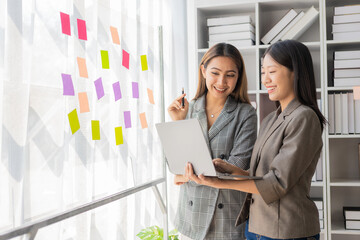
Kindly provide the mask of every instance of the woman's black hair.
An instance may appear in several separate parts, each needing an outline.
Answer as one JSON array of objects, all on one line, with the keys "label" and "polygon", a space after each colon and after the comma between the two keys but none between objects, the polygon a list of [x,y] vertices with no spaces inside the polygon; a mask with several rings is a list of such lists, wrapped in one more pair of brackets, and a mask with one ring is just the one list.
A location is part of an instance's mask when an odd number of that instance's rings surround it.
[{"label": "woman's black hair", "polygon": [[286,67],[294,73],[294,89],[295,95],[298,101],[304,105],[308,106],[313,109],[318,117],[321,124],[321,128],[323,131],[324,126],[327,122],[327,121],[319,109],[317,103],[315,78],[314,74],[312,58],[309,49],[303,44],[297,41],[293,40],[286,40],[284,41],[280,41],[270,46],[264,53],[263,58],[268,54],[278,63]]}]

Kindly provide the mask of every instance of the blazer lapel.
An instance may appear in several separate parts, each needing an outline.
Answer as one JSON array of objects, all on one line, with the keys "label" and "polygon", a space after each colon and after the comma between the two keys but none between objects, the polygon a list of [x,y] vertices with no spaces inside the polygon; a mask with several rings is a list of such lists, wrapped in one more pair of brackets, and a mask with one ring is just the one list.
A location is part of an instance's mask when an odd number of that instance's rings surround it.
[{"label": "blazer lapel", "polygon": [[203,134],[208,145],[209,147],[208,129],[207,119],[206,115],[205,106],[205,95],[204,95],[197,99],[197,100],[194,105],[194,112],[196,116],[196,117],[199,121],[200,125],[202,129]]},{"label": "blazer lapel", "polygon": [[[269,121],[269,127],[267,127],[264,131],[263,137],[258,138],[261,142],[260,141],[259,146],[256,150],[257,155],[256,158],[256,162],[255,160],[252,167],[251,165],[251,171],[252,175],[254,175],[258,164],[260,159],[260,154],[264,145],[268,139],[275,131],[284,121],[286,117],[287,116],[292,113],[295,109],[301,105],[302,104],[295,99],[293,99],[289,104],[284,111],[279,114],[274,114],[273,119]],[[280,106],[277,111],[278,113],[280,110]]]},{"label": "blazer lapel", "polygon": [[209,130],[209,141],[211,141],[230,121],[232,121],[235,116],[234,114],[235,112],[234,110],[236,109],[237,103],[233,97],[229,96],[227,99],[223,109],[218,117],[214,123]]}]

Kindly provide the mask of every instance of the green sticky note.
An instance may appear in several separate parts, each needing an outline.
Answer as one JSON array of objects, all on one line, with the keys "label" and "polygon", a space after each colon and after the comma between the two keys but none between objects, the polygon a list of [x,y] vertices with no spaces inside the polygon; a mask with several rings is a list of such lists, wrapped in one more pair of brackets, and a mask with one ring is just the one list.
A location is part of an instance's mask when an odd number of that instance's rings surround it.
[{"label": "green sticky note", "polygon": [[92,139],[95,140],[100,140],[100,124],[98,120],[93,120],[91,121],[92,131]]},{"label": "green sticky note", "polygon": [[101,49],[101,53],[102,67],[104,69],[109,69],[109,60],[108,51],[102,50]]},{"label": "green sticky note", "polygon": [[73,111],[68,114],[69,121],[72,133],[73,134],[80,129],[80,125],[76,109],[76,107]]},{"label": "green sticky note", "polygon": [[115,129],[115,133],[116,145],[124,144],[123,143],[123,138],[122,131],[122,127],[116,127]]},{"label": "green sticky note", "polygon": [[148,70],[147,60],[147,56],[145,55],[141,55],[140,58],[141,56],[141,61],[142,71]]}]

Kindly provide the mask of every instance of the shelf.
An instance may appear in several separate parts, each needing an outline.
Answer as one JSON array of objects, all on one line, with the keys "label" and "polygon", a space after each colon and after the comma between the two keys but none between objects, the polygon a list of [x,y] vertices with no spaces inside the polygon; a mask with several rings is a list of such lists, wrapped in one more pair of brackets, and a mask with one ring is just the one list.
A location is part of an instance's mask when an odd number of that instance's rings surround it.
[{"label": "shelf", "polygon": [[334,186],[351,187],[360,187],[360,179],[333,179],[335,180],[331,180],[330,185],[330,186]]},{"label": "shelf", "polygon": [[347,91],[351,90],[352,92],[353,88],[352,86],[348,87],[328,87],[327,90],[330,91]]},{"label": "shelf", "polygon": [[333,222],[331,232],[333,234],[341,234],[348,235],[346,234],[353,235],[360,235],[360,230],[346,230],[344,226],[344,223],[342,222],[336,221],[338,222]]},{"label": "shelf", "polygon": [[[301,42],[306,46],[311,50],[315,50],[314,49],[320,48],[320,42],[316,42],[318,41],[314,42]],[[266,44],[268,45],[259,45],[259,49],[266,49],[271,45]]]},{"label": "shelf", "polygon": [[323,181],[313,181],[315,182],[311,182],[311,186],[314,187],[323,187],[324,185]]},{"label": "shelf", "polygon": [[[255,54],[255,52],[257,48],[257,46],[255,45],[251,45],[253,46],[246,46],[238,48],[237,48],[240,52],[244,53],[242,52],[249,52],[253,51]],[[210,49],[208,48],[201,48],[197,50],[199,54],[200,53],[205,53]]]},{"label": "shelf", "polygon": [[331,139],[343,139],[350,138],[348,139],[353,138],[360,138],[360,134],[356,134],[342,135],[338,134],[340,135],[330,135],[329,133],[328,138]]},{"label": "shelf", "polygon": [[347,41],[335,40],[328,40],[326,41],[327,45],[341,46],[340,45],[342,46],[345,45],[360,45],[360,41],[355,41],[351,40]]}]

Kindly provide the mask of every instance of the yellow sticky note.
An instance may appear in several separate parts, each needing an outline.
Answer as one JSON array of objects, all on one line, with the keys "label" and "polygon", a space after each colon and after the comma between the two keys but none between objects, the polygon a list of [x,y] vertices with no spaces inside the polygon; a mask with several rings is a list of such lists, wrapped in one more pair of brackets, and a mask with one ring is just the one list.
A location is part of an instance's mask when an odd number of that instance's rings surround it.
[{"label": "yellow sticky note", "polygon": [[154,101],[153,91],[151,89],[147,88],[147,90],[149,101],[151,104],[155,104]]},{"label": "yellow sticky note", "polygon": [[122,127],[116,127],[115,129],[115,133],[116,145],[118,145],[123,144],[123,140]]},{"label": "yellow sticky note", "polygon": [[72,133],[73,134],[80,129],[80,125],[76,109],[76,107],[73,111],[68,114],[68,117]]},{"label": "yellow sticky note", "polygon": [[86,63],[86,59],[84,58],[77,57],[77,60],[79,72],[80,77],[88,78],[88,73]]},{"label": "yellow sticky note", "polygon": [[90,112],[89,108],[88,97],[86,92],[79,92],[78,95],[79,102],[80,108],[80,113],[89,112]]},{"label": "yellow sticky note", "polygon": [[144,113],[140,113],[139,116],[140,116],[140,120],[142,128],[142,129],[147,128],[148,128],[148,126],[146,118],[145,111]]},{"label": "yellow sticky note", "polygon": [[354,87],[353,88],[354,100],[360,100],[360,86],[356,86]]},{"label": "yellow sticky note", "polygon": [[120,41],[118,32],[117,28],[116,28],[112,26],[110,26],[110,29],[113,43],[116,44],[120,45]]},{"label": "yellow sticky note", "polygon": [[92,131],[92,140],[100,140],[100,124],[98,120],[93,120],[91,121]]},{"label": "yellow sticky note", "polygon": [[147,60],[147,56],[145,55],[141,55],[140,58],[141,56],[141,61],[142,71],[148,70]]}]

